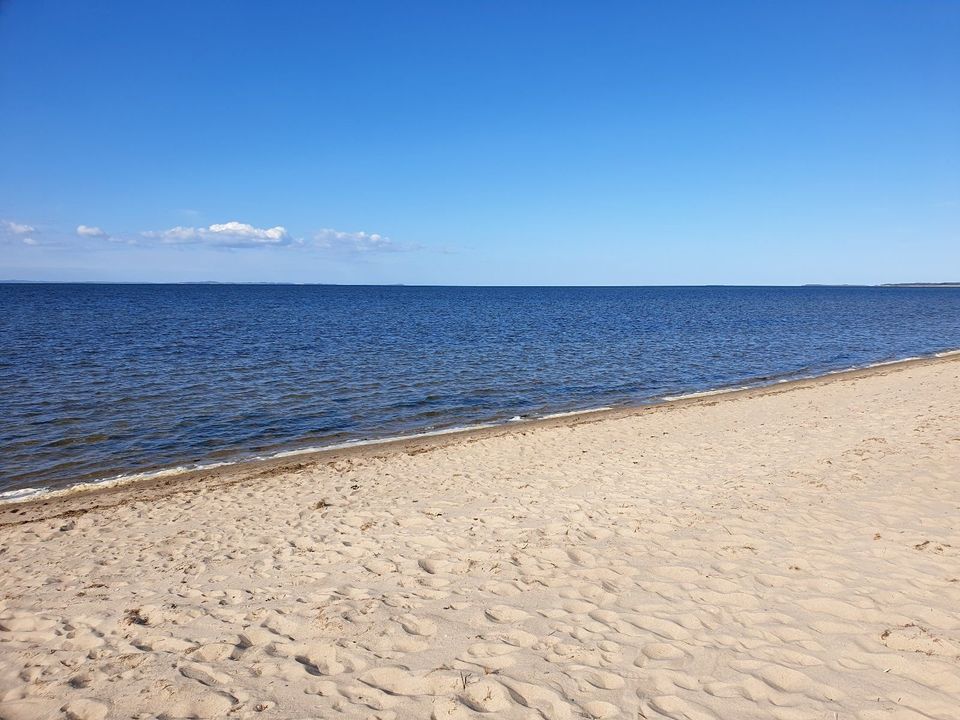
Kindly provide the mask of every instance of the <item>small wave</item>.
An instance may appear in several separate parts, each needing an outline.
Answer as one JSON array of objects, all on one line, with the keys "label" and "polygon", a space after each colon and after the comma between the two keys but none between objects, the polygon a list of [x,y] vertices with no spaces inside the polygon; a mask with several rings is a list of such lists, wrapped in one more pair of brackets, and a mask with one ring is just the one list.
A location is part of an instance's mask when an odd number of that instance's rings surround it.
[{"label": "small wave", "polygon": [[397,435],[380,438],[350,440],[334,444],[314,446],[303,448],[281,451],[265,456],[236,461],[240,463],[252,460],[270,460],[342,449],[347,449],[360,446],[377,445],[400,441],[458,433],[487,428],[496,427],[498,423],[489,422],[427,431],[418,433]]},{"label": "small wave", "polygon": [[574,410],[545,414],[539,417],[538,419],[553,419],[600,412],[606,411],[612,409],[609,405],[600,407],[580,410]]},{"label": "small wave", "polygon": [[[704,397],[726,394],[748,389],[763,387],[769,383],[761,383],[752,385],[729,386],[715,389],[686,393],[675,395],[668,395],[653,399],[652,404],[660,401],[667,402]],[[775,382],[786,382],[790,380],[784,379]]]},{"label": "small wave", "polygon": [[153,471],[118,475],[107,478],[73,484],[63,488],[53,489],[46,487],[31,487],[8,491],[0,493],[0,505],[24,502],[42,497],[47,498],[53,498],[92,490],[112,487],[170,476],[174,476],[194,471],[214,469],[223,466],[236,464],[232,462],[217,462],[206,464],[197,464],[171,467]]},{"label": "small wave", "polygon": [[814,379],[842,374],[859,370],[864,370],[914,361],[960,354],[960,350],[949,350],[928,355],[912,356],[887,360],[806,374],[798,374],[788,373],[780,377],[765,377],[746,384],[726,386],[676,395],[670,395],[652,399],[652,402],[662,401],[666,402],[725,394],[745,390],[762,388],[785,383]]},{"label": "small wave", "polygon": [[14,502],[20,500],[28,500],[45,493],[50,489],[45,487],[38,488],[25,488],[0,492],[0,503]]}]

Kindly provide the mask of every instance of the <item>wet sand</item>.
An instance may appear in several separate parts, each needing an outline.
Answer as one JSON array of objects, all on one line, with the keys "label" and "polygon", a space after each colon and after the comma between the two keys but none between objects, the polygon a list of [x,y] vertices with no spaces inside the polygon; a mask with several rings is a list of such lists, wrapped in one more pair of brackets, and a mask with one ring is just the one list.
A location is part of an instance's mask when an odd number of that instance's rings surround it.
[{"label": "wet sand", "polygon": [[206,717],[549,718],[956,718],[960,695],[960,356],[954,355],[721,395],[274,460],[0,507],[0,718]]}]

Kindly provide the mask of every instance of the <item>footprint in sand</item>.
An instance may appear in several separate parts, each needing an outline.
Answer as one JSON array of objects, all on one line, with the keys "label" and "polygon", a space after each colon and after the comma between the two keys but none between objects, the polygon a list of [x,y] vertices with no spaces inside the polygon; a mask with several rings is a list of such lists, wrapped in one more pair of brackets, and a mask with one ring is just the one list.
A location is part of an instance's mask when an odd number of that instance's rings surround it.
[{"label": "footprint in sand", "polygon": [[517,648],[513,646],[497,642],[482,642],[473,644],[458,658],[462,661],[483,667],[486,672],[504,669],[513,665],[516,661],[512,654],[516,652]]},{"label": "footprint in sand", "polygon": [[493,713],[505,711],[510,707],[511,701],[505,688],[500,684],[492,680],[485,678],[469,684],[459,696],[460,701],[474,711],[482,713]]},{"label": "footprint in sand", "polygon": [[392,695],[407,696],[429,695],[430,696],[451,694],[464,687],[461,675],[442,671],[434,672],[423,675],[416,675],[402,667],[381,667],[369,671],[360,676],[359,681]]},{"label": "footprint in sand", "polygon": [[409,634],[419,636],[433,636],[437,631],[437,624],[427,618],[421,618],[411,614],[407,614],[399,618],[398,621],[403,629]]},{"label": "footprint in sand", "polygon": [[485,612],[486,617],[493,622],[502,623],[518,623],[530,617],[529,614],[517,608],[505,605],[496,605],[487,609]]},{"label": "footprint in sand", "polygon": [[598,720],[604,720],[617,717],[620,713],[619,707],[604,701],[590,701],[585,703],[581,706],[584,712],[591,718]]}]

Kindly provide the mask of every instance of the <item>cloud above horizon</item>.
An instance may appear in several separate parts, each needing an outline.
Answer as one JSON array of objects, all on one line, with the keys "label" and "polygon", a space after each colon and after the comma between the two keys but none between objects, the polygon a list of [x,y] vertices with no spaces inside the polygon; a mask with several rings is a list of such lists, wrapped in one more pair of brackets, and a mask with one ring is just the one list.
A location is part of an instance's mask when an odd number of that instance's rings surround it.
[{"label": "cloud above horizon", "polygon": [[[308,238],[294,237],[284,226],[260,227],[235,220],[203,226],[177,226],[161,230],[146,230],[133,235],[122,233],[118,235],[111,234],[98,225],[76,224],[72,234],[74,242],[70,242],[69,235],[50,229],[40,233],[40,237],[35,237],[36,228],[28,224],[0,219],[0,238],[33,246],[41,245],[47,248],[79,249],[105,247],[102,243],[150,248],[170,247],[234,250],[262,248],[296,248],[339,256],[358,258],[422,250],[423,245],[399,242],[383,234],[363,231],[345,231],[323,227]],[[84,242],[77,244],[77,238]]]},{"label": "cloud above horizon", "polygon": [[308,240],[293,237],[284,226],[261,228],[237,220],[204,227],[179,226],[159,231],[145,231],[140,234],[145,238],[157,240],[164,244],[189,246],[194,245],[230,249],[239,249],[292,246],[333,252],[341,254],[364,255],[399,252],[419,249],[419,246],[399,243],[384,235],[362,231],[343,231],[325,227],[318,231]]},{"label": "cloud above horizon", "polygon": [[5,230],[11,234],[18,235],[29,234],[35,232],[36,229],[32,226],[7,220],[2,220],[0,223]]},{"label": "cloud above horizon", "polygon": [[108,233],[96,226],[88,226],[81,224],[76,227],[76,234],[82,237],[105,238],[109,237]]},{"label": "cloud above horizon", "polygon": [[140,234],[147,238],[157,239],[166,244],[177,245],[203,245],[235,249],[260,247],[283,246],[294,244],[294,240],[283,226],[277,226],[270,228],[258,228],[252,225],[235,221],[212,225],[206,227],[189,227],[179,226],[161,231],[146,231]]},{"label": "cloud above horizon", "polygon": [[18,239],[24,244],[33,246],[38,244],[37,240],[31,235],[36,232],[36,228],[30,225],[7,220],[0,220],[0,237],[4,237],[8,239]]},{"label": "cloud above horizon", "polygon": [[324,227],[314,235],[314,245],[319,248],[345,253],[365,254],[401,252],[419,249],[419,246],[412,245],[395,242],[388,237],[375,233],[367,233],[363,231],[351,232],[346,232]]}]

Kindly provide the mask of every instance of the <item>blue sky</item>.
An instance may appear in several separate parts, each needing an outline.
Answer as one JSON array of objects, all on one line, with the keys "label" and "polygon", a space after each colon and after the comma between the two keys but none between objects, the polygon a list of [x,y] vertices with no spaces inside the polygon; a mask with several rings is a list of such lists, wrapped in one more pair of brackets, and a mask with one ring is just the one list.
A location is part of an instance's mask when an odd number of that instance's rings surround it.
[{"label": "blue sky", "polygon": [[0,1],[0,279],[175,281],[189,280],[460,284],[777,284],[960,280],[960,3],[950,1],[569,3],[547,2],[88,2]]}]

